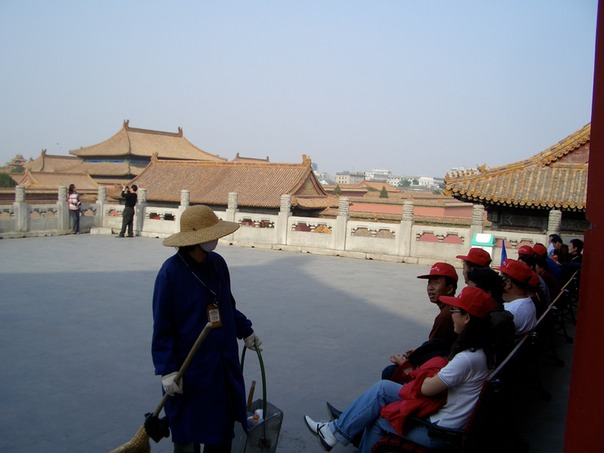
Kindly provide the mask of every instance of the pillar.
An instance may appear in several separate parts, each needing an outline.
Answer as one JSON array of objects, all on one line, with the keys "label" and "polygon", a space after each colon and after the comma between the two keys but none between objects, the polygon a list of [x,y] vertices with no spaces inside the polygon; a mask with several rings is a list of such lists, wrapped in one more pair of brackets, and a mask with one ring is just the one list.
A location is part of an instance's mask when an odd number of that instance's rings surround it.
[{"label": "pillar", "polygon": [[545,240],[546,247],[549,242],[549,234],[559,234],[561,225],[562,217],[562,211],[555,209],[549,211],[547,231],[547,238]]},{"label": "pillar", "polygon": [[601,196],[604,192],[604,180],[601,176],[604,171],[604,30],[604,2],[599,2],[597,18],[595,69],[588,175],[586,215],[592,226],[586,233],[582,267],[580,295],[578,309],[565,437],[564,451],[568,453],[583,452],[594,452],[602,450],[602,409],[604,405],[604,389],[599,378],[604,372],[604,351],[602,347],[602,321],[604,317],[604,306],[601,302],[602,286],[601,281],[604,274],[604,262],[601,257],[601,251],[604,246],[604,200]]},{"label": "pillar", "polygon": [[139,188],[137,191],[137,203],[135,207],[135,212],[134,223],[133,227],[135,236],[140,236],[144,228],[144,222],[146,214],[147,198],[147,189]]},{"label": "pillar", "polygon": [[340,197],[339,200],[338,210],[338,214],[336,220],[336,224],[334,236],[334,246],[335,250],[339,250],[343,251],[346,250],[347,229],[347,225],[350,217],[349,213],[349,209],[350,203],[349,197]]},{"label": "pillar", "polygon": [[277,243],[283,245],[287,245],[289,225],[289,218],[292,214],[291,213],[291,196],[286,194],[280,196],[280,210],[278,214],[277,227]]},{"label": "pillar", "polygon": [[29,231],[29,223],[30,217],[29,212],[29,208],[25,200],[25,188],[19,185],[15,187],[15,201],[13,204],[14,213],[15,217],[15,231],[20,232],[25,232]]},{"label": "pillar", "polygon": [[397,236],[398,246],[397,250],[399,256],[411,256],[412,233],[412,229],[414,222],[414,201],[408,200],[403,203],[402,218],[400,224],[398,238]]},{"label": "pillar", "polygon": [[58,219],[57,224],[57,228],[59,231],[64,230],[69,230],[70,226],[69,222],[70,222],[69,210],[67,198],[67,187],[63,186],[58,187],[57,210]]},{"label": "pillar", "polygon": [[477,234],[483,233],[484,227],[484,215],[485,209],[483,205],[479,204],[474,204],[472,214],[472,223],[470,229],[470,233],[469,238],[466,238],[466,246],[469,248],[473,237]]},{"label": "pillar", "polygon": [[97,194],[97,199],[96,203],[97,207],[97,216],[95,217],[94,224],[95,227],[103,227],[105,216],[104,207],[106,203],[106,186],[99,186]]},{"label": "pillar", "polygon": [[236,222],[236,214],[238,211],[238,192],[228,192],[228,203],[226,212],[226,216],[225,220],[231,221],[232,222]]}]

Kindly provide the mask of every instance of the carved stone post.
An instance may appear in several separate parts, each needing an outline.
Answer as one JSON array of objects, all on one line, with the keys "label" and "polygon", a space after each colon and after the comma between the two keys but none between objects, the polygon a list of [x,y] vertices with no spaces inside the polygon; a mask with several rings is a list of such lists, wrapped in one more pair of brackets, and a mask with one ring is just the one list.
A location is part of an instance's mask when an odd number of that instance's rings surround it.
[{"label": "carved stone post", "polygon": [[187,190],[182,189],[184,190],[181,190],[181,199],[179,209],[181,212],[185,210],[188,206],[189,208],[190,192]]},{"label": "carved stone post", "polygon": [[398,255],[403,256],[411,256],[412,233],[412,229],[414,222],[414,201],[408,200],[403,203],[402,219],[400,223],[399,232],[397,239],[398,243]]},{"label": "carved stone post", "polygon": [[104,207],[106,203],[106,186],[99,186],[97,193],[97,199],[96,203],[97,205],[97,215],[94,220],[94,226],[99,228],[103,227],[105,216]]},{"label": "carved stone post", "polygon": [[281,245],[287,245],[288,237],[288,231],[289,217],[292,215],[291,210],[291,195],[285,194],[280,196],[280,210],[278,215],[277,226],[277,243]]},{"label": "carved stone post", "polygon": [[13,203],[15,218],[15,230],[18,232],[25,232],[29,231],[29,221],[30,217],[29,212],[29,207],[25,201],[25,188],[19,185],[15,187],[15,202]]},{"label": "carved stone post", "polygon": [[64,230],[69,230],[70,226],[70,220],[68,204],[67,199],[67,189],[65,186],[61,186],[58,188],[57,209],[57,228],[59,231]]},{"label": "carved stone post", "polygon": [[484,227],[484,215],[485,209],[483,205],[478,204],[474,204],[472,214],[472,224],[470,228],[470,237],[466,239],[466,245],[469,248],[472,238],[477,234],[483,233]]},{"label": "carved stone post", "polygon": [[561,225],[562,217],[562,212],[556,209],[552,209],[549,213],[548,219],[547,234],[543,242],[547,246],[549,243],[549,234],[559,234]]},{"label": "carved stone post", "polygon": [[340,197],[339,200],[338,210],[338,214],[336,220],[336,225],[334,235],[334,246],[335,250],[339,250],[343,251],[346,250],[347,231],[347,226],[350,216],[349,212],[350,202],[349,197]]},{"label": "carved stone post", "polygon": [[141,236],[144,229],[144,222],[146,214],[147,198],[147,189],[139,188],[137,191],[137,203],[135,207],[135,218],[133,227],[135,236]]},{"label": "carved stone post", "polygon": [[226,220],[233,222],[236,222],[235,216],[238,211],[238,192],[228,192],[228,203],[226,213]]}]

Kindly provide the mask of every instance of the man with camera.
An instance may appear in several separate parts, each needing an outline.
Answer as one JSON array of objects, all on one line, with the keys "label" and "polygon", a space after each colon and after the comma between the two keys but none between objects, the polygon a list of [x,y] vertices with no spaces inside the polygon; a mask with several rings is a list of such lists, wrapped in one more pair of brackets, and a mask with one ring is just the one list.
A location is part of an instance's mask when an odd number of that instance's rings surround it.
[{"label": "man with camera", "polygon": [[137,202],[137,185],[132,185],[132,187],[126,186],[122,186],[121,198],[125,200],[125,206],[122,215],[122,226],[121,231],[117,237],[122,238],[124,237],[126,232],[126,227],[128,231],[127,237],[133,237],[133,230],[134,208]]}]

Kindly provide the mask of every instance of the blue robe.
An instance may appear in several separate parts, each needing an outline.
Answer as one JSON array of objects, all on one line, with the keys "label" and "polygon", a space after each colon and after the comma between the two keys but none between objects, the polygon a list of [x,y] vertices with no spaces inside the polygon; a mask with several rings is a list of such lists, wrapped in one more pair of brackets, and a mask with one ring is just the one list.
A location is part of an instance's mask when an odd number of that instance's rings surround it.
[{"label": "blue robe", "polygon": [[202,264],[195,263],[187,254],[179,252],[165,262],[157,275],[153,298],[153,311],[154,325],[152,343],[152,355],[156,374],[163,375],[178,371],[207,321],[207,306],[217,301],[220,311],[222,326],[211,331],[201,346],[183,377],[183,393],[169,398],[164,409],[169,420],[173,443],[199,443],[217,445],[229,442],[233,435],[233,419],[245,424],[246,416],[245,386],[240,365],[237,338],[241,339],[253,334],[252,324],[236,307],[231,291],[229,271],[224,259],[216,253],[210,252]]}]

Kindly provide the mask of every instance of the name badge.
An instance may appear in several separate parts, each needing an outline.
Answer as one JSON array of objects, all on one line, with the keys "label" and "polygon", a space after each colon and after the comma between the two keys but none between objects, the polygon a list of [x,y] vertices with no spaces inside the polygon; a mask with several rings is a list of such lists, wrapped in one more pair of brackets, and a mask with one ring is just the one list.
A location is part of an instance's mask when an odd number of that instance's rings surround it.
[{"label": "name badge", "polygon": [[207,316],[208,322],[210,322],[211,323],[213,328],[221,327],[221,322],[219,309],[217,305],[212,304],[207,306]]}]

